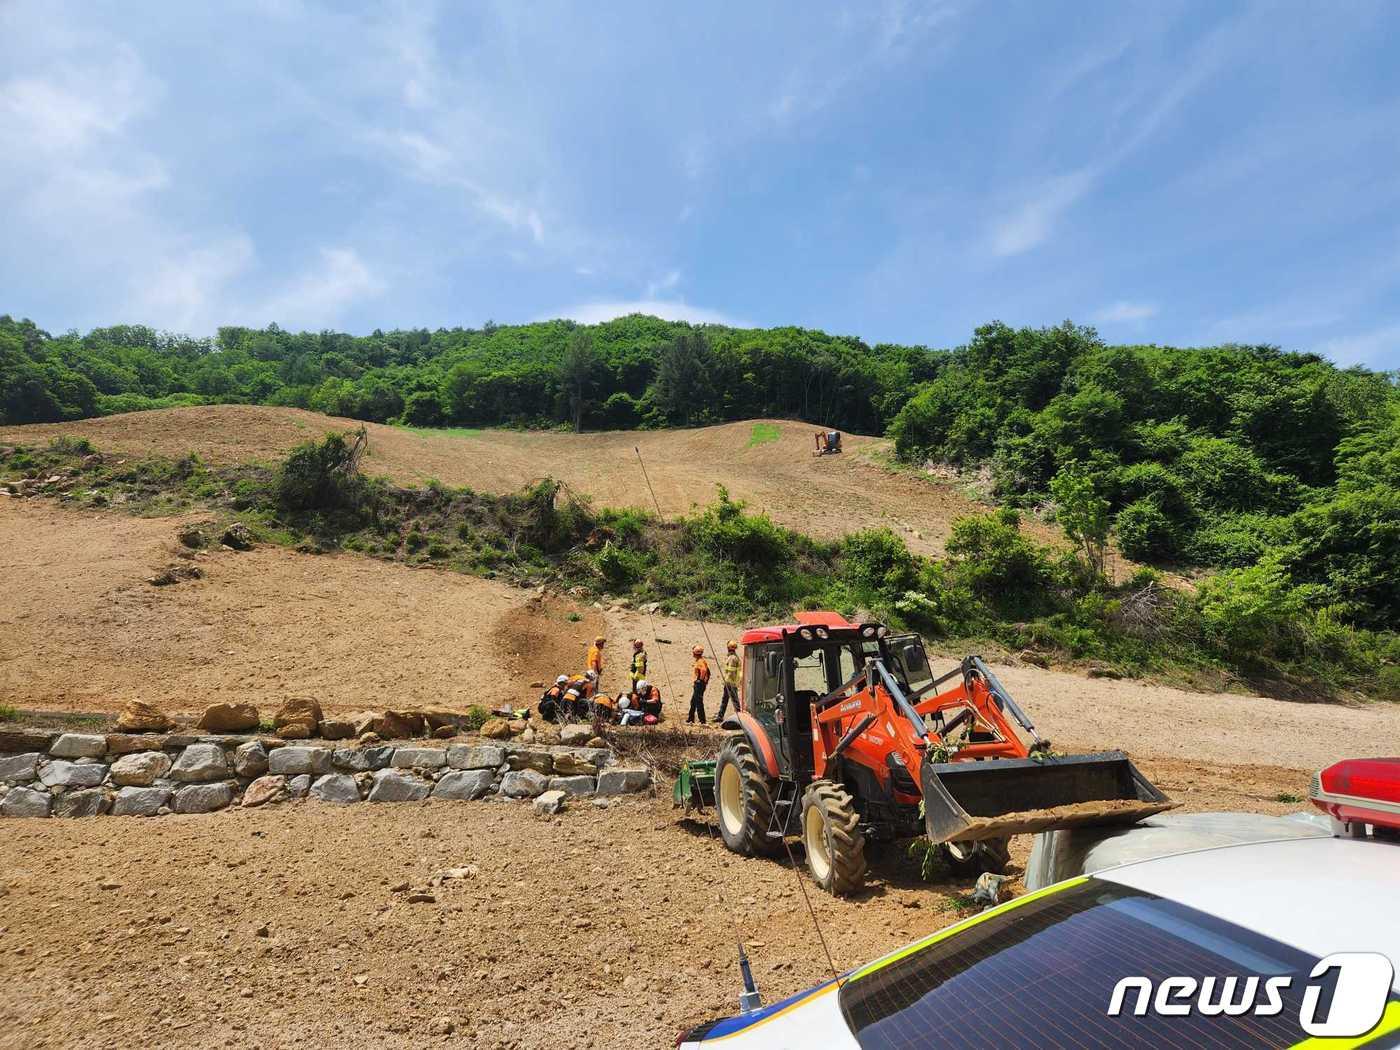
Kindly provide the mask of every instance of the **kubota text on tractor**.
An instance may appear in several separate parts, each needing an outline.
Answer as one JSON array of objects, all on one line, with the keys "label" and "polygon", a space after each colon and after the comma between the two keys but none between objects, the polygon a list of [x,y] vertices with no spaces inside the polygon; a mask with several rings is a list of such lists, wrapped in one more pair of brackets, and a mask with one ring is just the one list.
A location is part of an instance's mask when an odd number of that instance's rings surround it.
[{"label": "kubota text on tractor", "polygon": [[858,889],[866,872],[865,843],[927,834],[960,875],[1005,868],[1009,836],[1082,824],[1129,823],[1172,807],[1172,803],[1140,774],[1123,753],[1057,756],[979,657],[968,657],[951,673],[935,679],[917,636],[891,636],[882,624],[852,624],[836,613],[798,613],[796,624],[752,629],[742,635],[744,711],[723,725],[732,732],[716,758],[712,779],[706,767],[684,771],[676,800],[715,801],[724,844],[738,853],[767,854],[781,850],[784,837],[801,836],[815,881],[834,894]]}]

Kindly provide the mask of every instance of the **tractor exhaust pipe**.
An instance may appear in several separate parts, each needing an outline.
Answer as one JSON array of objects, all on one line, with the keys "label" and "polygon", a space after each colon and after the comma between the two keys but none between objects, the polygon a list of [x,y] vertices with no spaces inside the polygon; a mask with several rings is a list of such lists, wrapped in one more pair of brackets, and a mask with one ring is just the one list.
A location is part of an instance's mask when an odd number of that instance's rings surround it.
[{"label": "tractor exhaust pipe", "polygon": [[927,834],[932,842],[971,841],[1086,825],[1130,824],[1176,806],[1137,770],[1125,753],[1116,751],[1097,754],[940,763],[922,762],[920,773]]}]

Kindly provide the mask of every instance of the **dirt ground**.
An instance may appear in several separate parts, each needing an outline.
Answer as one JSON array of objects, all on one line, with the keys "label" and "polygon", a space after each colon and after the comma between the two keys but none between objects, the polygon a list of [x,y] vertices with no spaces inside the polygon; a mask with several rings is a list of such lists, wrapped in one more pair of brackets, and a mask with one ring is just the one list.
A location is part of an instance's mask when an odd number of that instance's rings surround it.
[{"label": "dirt ground", "polygon": [[[885,439],[847,435],[841,456],[813,457],[813,426],[789,421],[766,421],[779,430],[779,440],[749,447],[754,420],[691,430],[570,434],[497,430],[421,433],[371,423],[366,470],[405,484],[421,484],[430,478],[491,493],[511,492],[549,473],[604,506],[653,508],[634,450],[639,448],[663,513],[673,516],[715,499],[717,483],[780,523],[818,537],[832,539],[863,527],[888,526],[900,532],[914,551],[939,554],[955,518],[988,508],[970,499],[956,481],[896,474],[870,461],[869,454],[889,448]],[[58,434],[86,437],[104,451],[180,456],[192,451],[216,465],[278,459],[299,442],[362,424],[296,409],[249,406],[213,406],[140,412],[67,423],[0,428],[0,442],[46,442]],[[1032,519],[1024,527],[1043,542],[1061,542],[1058,532]]]},{"label": "dirt ground", "polygon": [[[547,820],[509,801],[334,808],[316,803],[194,816],[5,822],[0,832],[0,1048],[77,1046],[382,1047],[453,1045],[524,1048],[665,1046],[682,1027],[735,1009],[738,984],[732,944],[742,935],[768,1002],[820,980],[828,972],[794,873],[784,862],[742,859],[725,852],[705,823],[681,820],[662,784],[656,798],[631,799],[603,812],[586,803]],[[176,556],[174,520],[75,511],[37,500],[0,499],[0,702],[24,708],[114,711],[130,697],[191,713],[216,700],[251,699],[267,712],[291,695],[315,695],[330,709],[531,699],[528,681],[578,667],[586,640],[604,626],[613,643],[605,687],[621,682],[629,637],[646,636],[674,720],[681,718],[690,644],[707,641],[700,624],[621,611],[604,614],[482,580],[348,555],[312,556],[270,548],[200,557],[205,578],[156,589],[144,581]],[[1343,754],[1393,753],[1400,738],[1400,705],[1305,705],[998,665],[1002,679],[1062,751],[1122,748],[1183,808],[1283,813],[1300,807],[1277,799],[1305,795],[1311,770]],[[845,969],[964,915],[967,882],[921,883],[910,860],[897,851],[874,861],[870,886],[854,901],[810,894],[836,966]],[[410,904],[396,885],[424,886],[438,870],[471,865],[476,875],[434,887],[434,901]],[[738,627],[710,624],[707,639],[719,649]],[[1024,865],[1029,840],[1013,843],[1013,861]]]},{"label": "dirt ground", "polygon": [[602,623],[597,613],[555,600],[535,605],[527,592],[491,581],[346,555],[312,556],[264,546],[243,554],[220,550],[195,559],[205,578],[154,588],[146,579],[176,559],[175,519],[139,519],[112,512],[79,512],[36,500],[2,499],[0,503],[0,574],[7,592],[0,606],[0,701],[24,709],[91,712],[116,711],[128,699],[148,700],[173,713],[197,713],[216,701],[251,700],[269,716],[289,696],[314,696],[327,711],[391,707],[491,705],[534,699],[528,683],[581,663],[586,642]]}]

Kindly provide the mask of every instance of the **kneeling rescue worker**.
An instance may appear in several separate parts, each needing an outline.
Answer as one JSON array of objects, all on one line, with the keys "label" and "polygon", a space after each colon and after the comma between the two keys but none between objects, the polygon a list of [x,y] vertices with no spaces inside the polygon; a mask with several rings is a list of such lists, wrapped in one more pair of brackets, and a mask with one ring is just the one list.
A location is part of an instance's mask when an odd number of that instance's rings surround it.
[{"label": "kneeling rescue worker", "polygon": [[556,679],[553,685],[543,693],[537,705],[538,713],[543,720],[550,722],[557,722],[563,719],[565,696],[569,681],[568,676],[560,674]]},{"label": "kneeling rescue worker", "polygon": [[662,707],[661,696],[658,688],[646,679],[640,679],[633,694],[633,702],[640,710],[644,716],[650,716],[659,720],[661,716]]},{"label": "kneeling rescue worker", "polygon": [[692,648],[692,655],[695,659],[693,667],[693,689],[687,723],[694,723],[698,717],[699,724],[706,724],[706,717],[704,707],[704,694],[710,678],[710,669],[704,657],[703,646],[697,645]]}]

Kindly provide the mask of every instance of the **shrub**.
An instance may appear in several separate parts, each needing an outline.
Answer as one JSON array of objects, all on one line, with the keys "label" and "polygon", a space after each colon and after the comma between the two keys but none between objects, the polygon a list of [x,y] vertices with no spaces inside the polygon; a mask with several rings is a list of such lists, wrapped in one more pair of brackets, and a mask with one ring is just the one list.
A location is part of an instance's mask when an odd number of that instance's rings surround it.
[{"label": "shrub", "polygon": [[617,545],[609,539],[594,559],[594,566],[605,582],[613,589],[623,589],[631,586],[644,575],[647,565],[645,557],[639,553]]},{"label": "shrub", "polygon": [[1266,656],[1288,656],[1295,650],[1305,603],[1303,594],[1292,586],[1281,566],[1274,560],[1246,568],[1225,570],[1203,581],[1197,592],[1196,606],[1206,642],[1227,658],[1253,664]]},{"label": "shrub", "polygon": [[1057,519],[1067,535],[1076,545],[1077,553],[1086,569],[1094,576],[1102,577],[1104,569],[1105,551],[1109,526],[1109,502],[1098,494],[1093,480],[1082,466],[1076,463],[1071,463],[1062,468],[1051,481],[1051,493],[1056,503]]},{"label": "shrub", "polygon": [[1157,501],[1151,498],[1140,498],[1120,510],[1114,520],[1114,528],[1120,548],[1127,557],[1142,561],[1168,560],[1175,557],[1179,552],[1180,532],[1178,525],[1163,512]]},{"label": "shrub", "polygon": [[320,442],[308,442],[294,448],[280,469],[277,480],[277,500],[285,510],[305,512],[337,510],[362,510],[369,501],[369,488],[359,471],[359,462],[367,445],[367,433],[363,428],[352,435],[330,433]]},{"label": "shrub", "polygon": [[955,521],[947,547],[950,565],[956,581],[994,609],[1017,618],[1027,618],[1037,610],[1053,606],[1057,580],[1046,551],[1020,534],[1014,512],[966,516]]},{"label": "shrub", "polygon": [[479,705],[473,705],[467,708],[463,726],[466,730],[471,731],[479,730],[491,716],[488,709]]},{"label": "shrub", "polygon": [[770,573],[789,564],[793,558],[795,537],[763,514],[750,515],[744,512],[745,503],[730,500],[727,489],[720,485],[717,500],[697,516],[686,520],[684,528],[688,538],[698,548],[715,557],[732,562],[750,572]]},{"label": "shrub", "polygon": [[858,594],[891,598],[912,589],[917,581],[917,568],[915,560],[904,541],[887,528],[874,528],[848,534],[840,545],[840,575],[842,580]]}]

